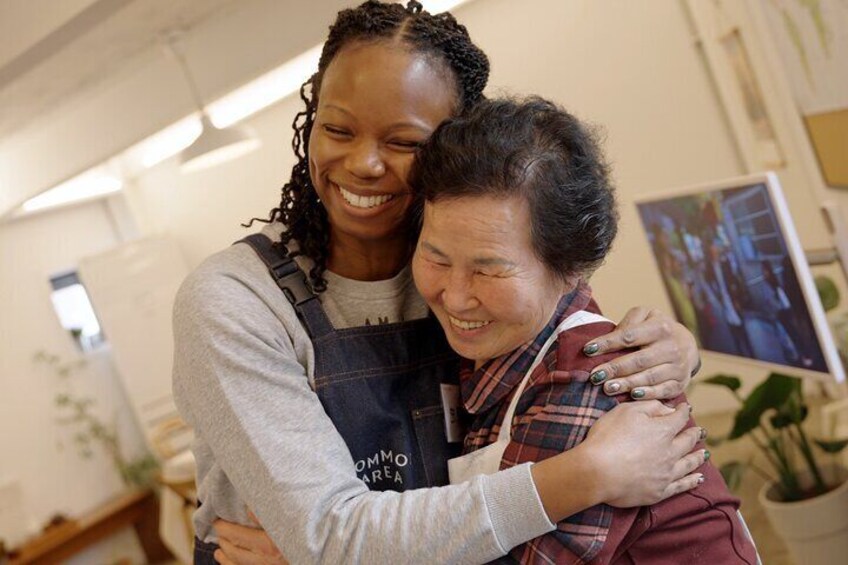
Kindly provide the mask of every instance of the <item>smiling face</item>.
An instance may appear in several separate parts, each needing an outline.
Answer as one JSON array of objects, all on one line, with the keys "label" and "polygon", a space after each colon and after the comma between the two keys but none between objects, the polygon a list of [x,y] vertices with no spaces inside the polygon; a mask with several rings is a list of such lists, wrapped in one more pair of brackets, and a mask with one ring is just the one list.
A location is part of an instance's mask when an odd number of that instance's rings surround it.
[{"label": "smiling face", "polygon": [[340,238],[360,244],[407,236],[402,230],[412,198],[407,176],[417,148],[442,121],[450,117],[455,105],[456,87],[446,74],[423,55],[409,52],[401,43],[379,42],[346,46],[332,61],[323,75],[314,125],[309,140],[309,163],[311,179],[329,216],[334,246]]},{"label": "smiling face", "polygon": [[497,198],[489,196],[478,196],[446,199],[426,203],[422,231],[413,260],[413,272],[417,287],[442,325],[452,348],[463,357],[476,361],[478,366],[483,362],[510,352],[536,337],[553,315],[559,298],[573,287],[551,272],[535,255],[531,242],[529,208],[523,197]]}]

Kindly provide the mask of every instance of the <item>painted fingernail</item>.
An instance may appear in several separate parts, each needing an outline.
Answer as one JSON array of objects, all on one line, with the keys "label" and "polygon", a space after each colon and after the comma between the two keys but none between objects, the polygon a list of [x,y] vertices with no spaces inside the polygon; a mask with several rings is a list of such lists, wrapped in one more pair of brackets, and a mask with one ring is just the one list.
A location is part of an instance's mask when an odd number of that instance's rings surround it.
[{"label": "painted fingernail", "polygon": [[707,436],[707,432],[706,428],[701,427],[699,433],[699,440],[701,441],[705,440]]},{"label": "painted fingernail", "polygon": [[603,382],[607,379],[608,375],[605,370],[599,370],[594,372],[590,376],[590,381],[595,385],[599,384]]},{"label": "painted fingernail", "polygon": [[635,399],[639,399],[644,398],[646,394],[645,390],[644,390],[640,388],[636,388],[638,389],[634,389],[631,393],[631,397]]},{"label": "painted fingernail", "polygon": [[690,404],[688,404],[688,406],[690,417],[694,410],[694,407]]},{"label": "painted fingernail", "polygon": [[607,383],[605,386],[605,390],[607,393],[614,394],[619,392],[621,388],[621,384],[617,382],[613,382],[611,383]]},{"label": "painted fingernail", "polygon": [[592,355],[597,353],[600,349],[600,345],[597,343],[590,343],[586,345],[585,345],[583,349],[584,354],[588,355]]},{"label": "painted fingernail", "polygon": [[705,482],[705,478],[703,474],[700,474],[697,479],[697,483],[699,484],[703,484]]},{"label": "painted fingernail", "polygon": [[705,449],[704,452],[704,461],[708,461],[710,459],[711,455],[710,451]]}]

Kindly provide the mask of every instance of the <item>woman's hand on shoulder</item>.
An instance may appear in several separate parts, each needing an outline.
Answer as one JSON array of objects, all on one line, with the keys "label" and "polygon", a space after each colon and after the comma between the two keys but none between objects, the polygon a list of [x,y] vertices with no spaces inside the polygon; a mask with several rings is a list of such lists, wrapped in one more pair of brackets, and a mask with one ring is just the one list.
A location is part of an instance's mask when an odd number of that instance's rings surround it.
[{"label": "woman's hand on shoulder", "polygon": [[685,429],[692,409],[685,402],[672,409],[655,400],[646,402],[619,404],[593,424],[585,440],[574,448],[534,464],[531,468],[533,479],[545,510],[551,522],[557,522],[597,504],[604,503],[619,507],[633,507],[653,504],[676,494],[692,489],[703,481],[703,475],[695,471],[705,460],[705,450],[692,451],[703,432],[695,426]]},{"label": "woman's hand on shoulder", "polygon": [[706,459],[706,450],[691,451],[703,436],[701,428],[694,426],[684,429],[690,417],[691,406],[681,402],[674,410],[657,401],[640,403],[622,403],[600,418],[591,428],[585,441],[582,445],[599,479],[603,502],[618,507],[632,507],[652,504],[695,487],[703,481],[703,474],[696,472]]},{"label": "woman's hand on shoulder", "polygon": [[254,515],[250,513],[250,517],[256,527],[245,526],[218,519],[214,523],[214,527],[218,536],[220,548],[214,552],[214,559],[222,565],[288,565],[288,562],[264,530]]},{"label": "woman's hand on shoulder", "polygon": [[636,400],[659,399],[671,399],[682,393],[700,367],[700,358],[695,338],[687,328],[659,310],[645,307],[636,307],[628,311],[615,330],[595,339],[584,347],[584,352],[590,356],[621,351],[626,349],[639,348],[594,368],[591,380],[595,385],[604,385],[604,391],[609,395],[629,393]]}]

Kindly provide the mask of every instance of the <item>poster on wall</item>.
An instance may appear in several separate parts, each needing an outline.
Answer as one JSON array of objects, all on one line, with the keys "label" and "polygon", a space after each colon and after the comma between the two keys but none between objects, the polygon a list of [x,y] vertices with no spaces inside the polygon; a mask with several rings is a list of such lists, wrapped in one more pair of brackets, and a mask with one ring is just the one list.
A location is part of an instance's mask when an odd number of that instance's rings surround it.
[{"label": "poster on wall", "polygon": [[790,82],[794,97],[805,125],[826,183],[834,187],[848,187],[848,0],[761,0],[774,42]]},{"label": "poster on wall", "polygon": [[755,73],[746,48],[739,30],[735,28],[721,38],[720,42],[724,51],[733,73],[740,97],[742,101],[749,131],[747,137],[752,140],[757,160],[762,167],[772,169],[783,167],[785,163],[783,152],[773,128],[760,85]]}]

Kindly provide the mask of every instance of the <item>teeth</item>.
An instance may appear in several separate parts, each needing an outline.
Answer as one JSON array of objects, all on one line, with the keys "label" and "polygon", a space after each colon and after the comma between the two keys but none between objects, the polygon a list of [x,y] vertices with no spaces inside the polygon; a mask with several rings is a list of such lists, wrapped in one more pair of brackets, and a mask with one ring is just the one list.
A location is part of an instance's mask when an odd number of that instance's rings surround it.
[{"label": "teeth", "polygon": [[471,330],[480,328],[489,324],[492,320],[486,321],[466,321],[462,320],[449,316],[450,323],[454,326],[458,327],[464,330]]},{"label": "teeth", "polygon": [[385,203],[395,196],[386,194],[377,196],[361,196],[348,191],[337,185],[341,194],[347,203],[358,208],[370,208],[381,205]]}]

